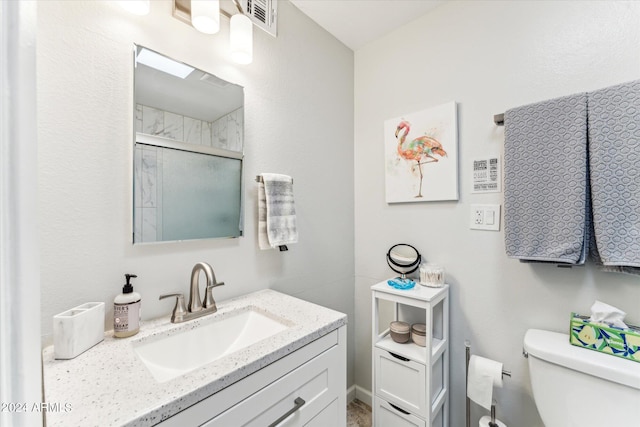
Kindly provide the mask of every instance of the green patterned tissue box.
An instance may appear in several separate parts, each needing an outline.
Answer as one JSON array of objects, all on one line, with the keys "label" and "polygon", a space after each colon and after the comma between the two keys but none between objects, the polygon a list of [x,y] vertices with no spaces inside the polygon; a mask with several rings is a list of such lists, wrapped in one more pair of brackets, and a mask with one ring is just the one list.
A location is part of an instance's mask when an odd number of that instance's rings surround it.
[{"label": "green patterned tissue box", "polygon": [[570,343],[577,346],[616,356],[637,362],[640,362],[640,328],[629,325],[629,329],[622,329],[608,326],[603,324],[590,322],[588,316],[581,316],[573,312],[571,316],[570,335]]}]

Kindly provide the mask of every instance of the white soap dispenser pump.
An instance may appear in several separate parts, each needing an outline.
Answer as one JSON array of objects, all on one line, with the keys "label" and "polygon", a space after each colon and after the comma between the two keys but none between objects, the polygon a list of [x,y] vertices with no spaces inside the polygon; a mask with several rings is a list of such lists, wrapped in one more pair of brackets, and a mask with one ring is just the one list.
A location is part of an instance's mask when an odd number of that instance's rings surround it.
[{"label": "white soap dispenser pump", "polygon": [[134,335],[139,332],[141,297],[139,293],[133,291],[133,287],[130,283],[131,278],[136,278],[137,276],[133,274],[125,274],[126,282],[123,288],[122,294],[119,294],[114,300],[114,336],[120,338],[128,337]]}]

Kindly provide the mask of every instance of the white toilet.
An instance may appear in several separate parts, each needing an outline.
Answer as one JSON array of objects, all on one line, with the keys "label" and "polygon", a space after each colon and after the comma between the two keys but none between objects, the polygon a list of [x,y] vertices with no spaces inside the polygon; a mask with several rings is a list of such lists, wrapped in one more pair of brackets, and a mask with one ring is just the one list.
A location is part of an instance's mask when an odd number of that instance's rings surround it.
[{"label": "white toilet", "polygon": [[640,363],[573,346],[569,342],[569,336],[565,334],[533,329],[526,331],[524,339],[524,349],[528,355],[528,361],[534,398],[539,413],[546,427],[569,427],[640,426]]}]

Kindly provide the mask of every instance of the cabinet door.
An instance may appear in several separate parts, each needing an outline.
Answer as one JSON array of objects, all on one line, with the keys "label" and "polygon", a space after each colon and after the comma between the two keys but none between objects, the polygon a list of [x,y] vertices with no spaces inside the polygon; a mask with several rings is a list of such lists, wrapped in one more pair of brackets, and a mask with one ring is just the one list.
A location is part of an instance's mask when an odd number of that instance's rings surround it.
[{"label": "cabinet door", "polygon": [[374,410],[375,414],[374,418],[375,422],[375,427],[426,427],[425,420],[419,418],[414,415],[400,409],[394,408],[391,404],[376,396],[374,404],[375,404]]},{"label": "cabinet door", "polygon": [[[284,427],[303,426],[320,413],[333,401],[337,399],[340,388],[343,385],[340,380],[343,376],[340,369],[340,352],[337,347],[333,347],[224,412],[203,425],[203,427],[262,427],[269,426],[294,408],[299,407],[285,419],[278,423],[278,427]],[[295,403],[297,398],[303,399],[305,403],[300,406]],[[344,425],[344,420],[342,424],[338,423],[329,424],[334,426]],[[330,416],[330,412],[325,415]]]},{"label": "cabinet door", "polygon": [[340,399],[335,399],[317,415],[307,423],[304,427],[321,427],[336,426],[340,426],[344,425],[345,421],[340,422],[340,411],[339,409]]},{"label": "cabinet door", "polygon": [[423,417],[427,416],[425,365],[406,359],[382,349],[375,348],[375,394],[407,411],[414,413]]}]

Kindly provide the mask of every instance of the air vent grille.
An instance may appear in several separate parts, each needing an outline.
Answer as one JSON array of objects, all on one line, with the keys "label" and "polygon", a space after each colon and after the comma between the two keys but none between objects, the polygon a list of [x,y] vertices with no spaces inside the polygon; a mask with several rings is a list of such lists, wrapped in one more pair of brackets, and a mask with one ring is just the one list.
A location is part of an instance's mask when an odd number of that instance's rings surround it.
[{"label": "air vent grille", "polygon": [[244,0],[245,10],[245,14],[258,26],[273,36],[277,36],[277,0]]}]

